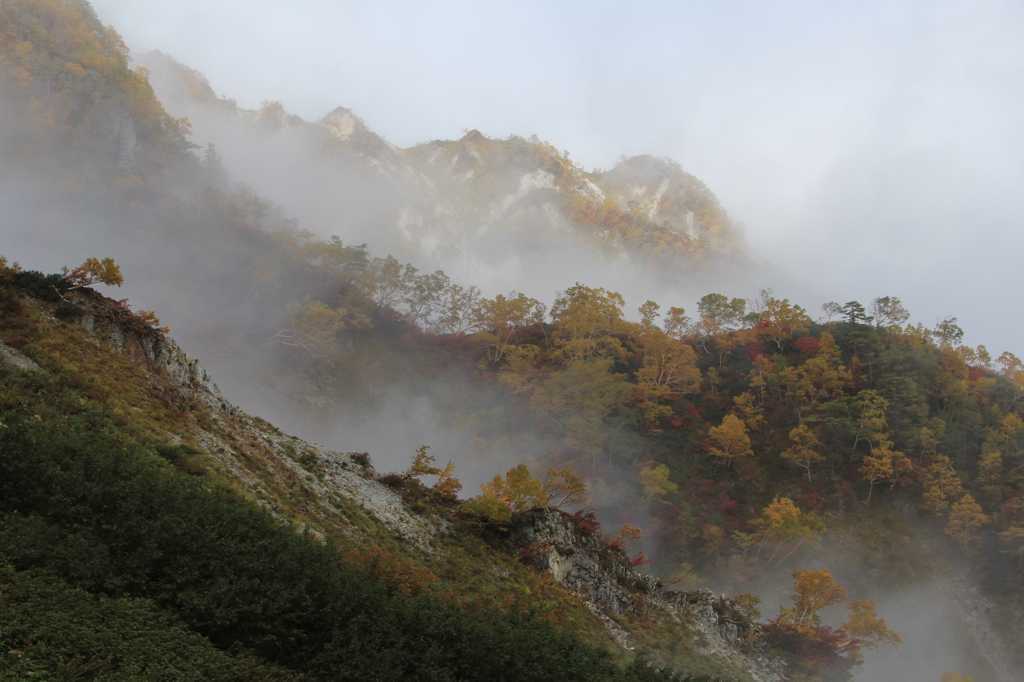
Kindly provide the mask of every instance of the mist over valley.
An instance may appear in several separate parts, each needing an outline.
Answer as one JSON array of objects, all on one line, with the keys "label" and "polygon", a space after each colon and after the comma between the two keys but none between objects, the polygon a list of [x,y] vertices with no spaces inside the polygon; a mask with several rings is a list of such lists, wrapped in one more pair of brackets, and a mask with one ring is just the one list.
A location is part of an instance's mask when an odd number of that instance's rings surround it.
[{"label": "mist over valley", "polygon": [[[1020,323],[1005,311],[1018,238],[1019,136],[1008,113],[1019,109],[1020,47],[1010,40],[1021,13],[1008,5],[866,8],[787,6],[770,19],[748,7],[730,17],[702,7],[638,8],[616,34],[643,59],[607,47],[616,13],[596,7],[558,49],[539,44],[504,67],[530,25],[543,36],[570,21],[565,9],[441,6],[430,19],[417,9],[282,7],[256,3],[229,25],[230,3],[146,6],[105,0],[0,1],[0,335],[0,459],[11,484],[0,507],[0,595],[27,634],[9,634],[13,670],[104,670],[127,677],[135,659],[75,654],[92,646],[74,629],[46,630],[23,615],[44,592],[70,609],[116,608],[122,619],[148,618],[124,600],[143,599],[221,680],[270,671],[297,680],[364,674],[388,658],[394,679],[430,678],[431,664],[454,679],[548,679],[496,658],[472,673],[444,641],[503,642],[511,652],[530,640],[583,653],[562,663],[595,679],[1015,680],[1021,672],[1023,364],[1014,353]],[[187,514],[224,514],[225,538],[245,536],[228,586],[267,580],[258,546],[282,546],[281,596],[273,608],[206,577],[194,599],[160,559],[97,529],[124,524],[126,534],[149,532],[99,503],[108,493],[99,478],[46,478],[78,461],[165,496],[193,538],[161,534],[185,573],[212,565],[215,525]],[[309,44],[331,26],[336,40],[317,66],[288,28],[302,25]],[[362,615],[341,615],[342,591],[365,579]],[[290,615],[245,624],[232,604]],[[356,34],[395,36],[387,58]],[[770,40],[751,27],[801,17]],[[37,479],[82,511],[63,516]],[[421,72],[446,104],[396,72]],[[458,25],[460,48],[423,40],[433,27],[441,43]],[[218,490],[211,507],[184,502],[201,490]],[[929,60],[956,30],[961,41],[940,59]],[[912,24],[901,51],[886,39]],[[416,636],[438,659],[414,655]],[[434,80],[454,60],[451,85]],[[687,40],[663,41],[674,26]]]}]

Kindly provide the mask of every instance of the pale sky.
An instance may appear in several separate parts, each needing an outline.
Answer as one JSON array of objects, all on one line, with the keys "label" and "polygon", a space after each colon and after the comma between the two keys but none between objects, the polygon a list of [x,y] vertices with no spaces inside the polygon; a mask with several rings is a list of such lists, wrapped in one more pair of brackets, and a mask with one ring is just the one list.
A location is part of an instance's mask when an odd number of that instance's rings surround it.
[{"label": "pale sky", "polygon": [[649,153],[673,158],[707,183],[733,217],[743,224],[755,258],[775,262],[806,282],[802,288],[775,292],[813,310],[827,299],[868,301],[877,296],[898,295],[919,321],[932,325],[944,315],[957,315],[970,343],[1024,355],[1024,321],[1006,311],[1016,305],[1024,229],[1024,2],[873,2],[413,2],[313,0],[93,0],[101,20],[116,27],[135,54],[158,48],[206,75],[217,92],[251,108],[268,99],[280,99],[288,110],[313,121],[338,105],[352,108],[371,128],[401,147],[437,138],[455,138],[472,127],[494,137],[538,134],[588,169],[613,165],[620,154]]}]

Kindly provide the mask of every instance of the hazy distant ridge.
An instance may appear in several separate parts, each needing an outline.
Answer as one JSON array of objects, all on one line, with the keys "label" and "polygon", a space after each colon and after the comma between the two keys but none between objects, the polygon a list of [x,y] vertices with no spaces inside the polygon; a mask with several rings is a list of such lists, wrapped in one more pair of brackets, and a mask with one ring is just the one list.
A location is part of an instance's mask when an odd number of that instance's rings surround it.
[{"label": "hazy distant ridge", "polygon": [[[384,242],[405,257],[445,264],[455,258],[469,259],[492,266],[510,255],[550,249],[560,244],[585,247],[597,259],[622,259],[651,267],[666,277],[675,278],[682,267],[693,271],[745,260],[742,238],[715,196],[703,183],[670,160],[645,155],[622,160],[610,171],[585,172],[571,161],[568,154],[533,136],[492,139],[473,129],[458,140],[436,140],[401,150],[370,129],[353,111],[339,107],[314,124],[288,113],[280,102],[265,102],[259,110],[241,109],[233,100],[218,98],[204,76],[157,51],[140,57],[160,98],[170,110],[186,114],[195,126],[197,142],[217,145],[235,175],[239,164],[253,171],[249,179],[260,190],[275,185],[289,210],[312,203],[374,246]],[[290,171],[304,170],[303,186],[288,188]],[[264,156],[254,158],[253,141]],[[302,217],[308,228],[314,222]]]}]

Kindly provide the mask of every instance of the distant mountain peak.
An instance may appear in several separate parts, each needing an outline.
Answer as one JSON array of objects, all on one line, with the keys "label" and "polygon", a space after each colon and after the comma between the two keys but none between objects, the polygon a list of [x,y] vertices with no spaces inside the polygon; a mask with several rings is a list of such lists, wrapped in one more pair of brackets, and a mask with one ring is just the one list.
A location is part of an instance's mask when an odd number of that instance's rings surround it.
[{"label": "distant mountain peak", "polygon": [[[627,260],[670,279],[699,269],[744,260],[742,240],[715,196],[704,183],[671,160],[647,154],[624,159],[608,172],[588,172],[577,166],[566,153],[535,135],[492,138],[477,129],[466,130],[458,140],[432,140],[401,150],[374,131],[351,109],[339,105],[314,124],[287,112],[279,101],[264,102],[258,111],[243,110],[232,100],[216,97],[204,76],[160,53],[149,53],[140,59],[152,70],[154,86],[167,106],[182,110],[203,136],[225,135],[218,116],[236,126],[239,119],[251,123],[253,130],[233,129],[239,156],[253,157],[252,149],[269,143],[261,134],[303,141],[288,167],[319,173],[339,173],[337,181],[326,177],[307,185],[324,187],[332,196],[316,199],[303,184],[300,202],[326,203],[331,208],[310,213],[359,215],[365,234],[354,238],[398,247],[407,257],[432,259],[440,265],[453,258],[494,262],[495,249],[508,254],[510,243],[571,244],[593,251],[591,258]],[[273,196],[275,189],[296,181],[292,174],[258,187]],[[268,153],[259,178],[273,177],[278,162]],[[360,176],[370,184],[351,197],[342,190]],[[244,179],[247,169],[231,168],[232,148],[223,151],[228,169]],[[287,196],[274,196],[285,205],[294,204]]]}]

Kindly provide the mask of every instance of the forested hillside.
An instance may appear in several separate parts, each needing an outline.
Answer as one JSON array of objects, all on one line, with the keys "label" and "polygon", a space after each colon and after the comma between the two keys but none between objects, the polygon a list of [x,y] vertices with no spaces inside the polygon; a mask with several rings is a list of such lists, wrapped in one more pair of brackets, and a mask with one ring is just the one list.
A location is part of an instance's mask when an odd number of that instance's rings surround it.
[{"label": "forested hillside", "polygon": [[[344,174],[323,176],[371,194],[370,210],[339,215],[338,236],[322,238],[224,170],[216,147],[190,144],[190,121],[166,114],[142,70],[131,70],[127,48],[83,0],[1,0],[0,5],[0,208],[3,212],[3,342],[46,371],[34,373],[3,363],[3,536],[12,539],[0,555],[3,609],[42,639],[10,641],[12,680],[31,671],[20,655],[51,675],[97,675],[113,665],[126,680],[172,652],[193,661],[178,679],[338,675],[344,659],[350,678],[394,653],[396,680],[414,668],[423,679],[555,679],[668,679],[640,662],[625,670],[591,646],[613,647],[599,619],[540,577],[520,577],[494,600],[472,561],[505,553],[507,524],[558,499],[543,487],[546,472],[587,490],[570,505],[582,529],[623,529],[604,538],[630,562],[688,588],[771,595],[741,598],[743,625],[760,620],[761,652],[786,662],[790,679],[842,680],[903,639],[912,651],[914,634],[892,624],[900,609],[885,610],[890,592],[959,581],[978,585],[977,604],[966,598],[949,623],[964,645],[954,656],[975,679],[1011,679],[1024,662],[1021,622],[1024,545],[1022,490],[1024,364],[1013,353],[965,347],[955,317],[928,328],[914,321],[897,296],[832,303],[812,312],[766,289],[747,300],[708,292],[691,311],[680,301],[649,301],[633,311],[605,281],[581,281],[558,292],[535,290],[528,281],[503,295],[483,295],[474,282],[404,261],[430,249],[459,249],[466,235],[451,226],[483,225],[498,207],[530,227],[535,245],[581,239],[646,267],[666,269],[737,258],[738,241],[724,211],[704,184],[669,161],[637,156],[604,173],[584,173],[553,147],[536,139],[493,140],[477,134],[398,151],[344,110],[314,125],[287,116],[276,103],[249,113],[219,99],[194,73],[195,99],[275,133],[291,128],[326,166],[345,158]],[[112,256],[123,269],[132,300],[154,308],[184,346],[224,373],[241,397],[287,419],[300,436],[344,442],[347,428],[391,430],[390,411],[399,400],[426,405],[436,428],[420,441],[436,459],[388,479],[410,504],[442,509],[488,549],[463,554],[423,598],[392,594],[334,534],[326,547],[283,526],[311,522],[298,489],[262,498],[233,489],[230,469],[206,471],[213,453],[176,423],[205,428],[203,410],[170,408],[141,388],[134,394],[94,351],[77,321],[89,268],[46,277],[26,271],[71,266],[93,256]],[[669,654],[672,629],[641,619],[625,624],[655,661],[696,673],[726,674],[690,649]],[[360,222],[408,232],[402,259],[369,248],[345,229]],[[133,313],[126,299],[104,314],[144,335],[163,337],[155,316]],[[92,622],[119,623],[109,657],[89,656]],[[428,571],[409,542],[369,535],[366,541]],[[63,604],[67,627],[33,621],[39,600]],[[125,639],[136,627],[157,633],[140,650]],[[508,232],[484,230],[476,244],[501,246]],[[466,651],[493,650],[495,658],[473,667]],[[458,490],[441,485],[456,478],[490,482]],[[226,561],[243,567],[235,580],[219,581]],[[421,476],[437,476],[439,489],[407,483]],[[380,190],[379,176],[394,177],[400,190]],[[525,650],[538,652],[520,668],[508,667]],[[537,555],[512,563],[526,576]],[[396,196],[421,213],[397,211]],[[177,511],[155,519],[156,504]],[[562,633],[577,629],[589,644]],[[39,253],[58,264],[35,265]]]}]

